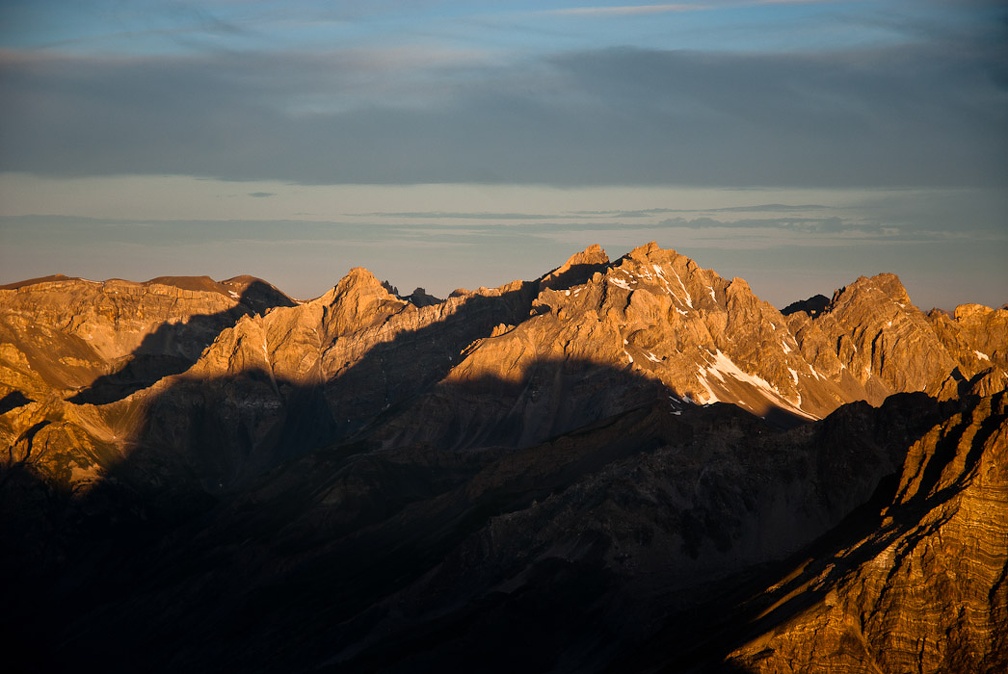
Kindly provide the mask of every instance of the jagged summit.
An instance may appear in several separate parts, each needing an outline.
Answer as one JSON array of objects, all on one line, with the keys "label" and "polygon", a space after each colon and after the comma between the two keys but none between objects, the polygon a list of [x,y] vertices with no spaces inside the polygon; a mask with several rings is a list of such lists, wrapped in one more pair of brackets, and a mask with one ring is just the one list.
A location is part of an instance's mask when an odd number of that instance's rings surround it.
[{"label": "jagged summit", "polygon": [[[951,317],[920,314],[894,274],[862,277],[838,291],[822,310],[780,312],[756,297],[744,279],[726,280],[688,258],[650,242],[611,262],[599,245],[590,246],[535,282],[456,293],[445,303],[419,290],[403,299],[363,267],[352,268],[328,293],[299,306],[263,280],[241,276],[218,283],[207,277],[160,277],[141,284],[115,280],[98,283],[55,277],[8,289],[4,307],[7,326],[63,326],[52,337],[64,345],[51,353],[74,367],[57,365],[32,339],[10,338],[9,343],[31,356],[28,360],[58,388],[86,386],[88,378],[120,368],[141,354],[154,358],[176,358],[181,351],[193,363],[221,330],[246,315],[234,329],[262,333],[268,345],[264,363],[290,362],[289,373],[305,371],[308,364],[348,350],[347,336],[379,330],[376,344],[417,329],[437,333],[439,325],[468,305],[509,297],[506,321],[451,347],[454,379],[474,379],[492,374],[523,378],[530,360],[582,361],[630,371],[667,389],[674,398],[685,403],[730,402],[763,416],[776,410],[801,418],[821,417],[845,402],[864,398],[875,404],[894,392],[920,390],[948,396],[983,379],[985,389],[995,388],[1004,371],[1004,347],[997,342],[1004,311],[964,305]],[[222,359],[216,346],[197,367],[200,373],[236,374],[237,363],[254,363],[259,357]],[[175,325],[178,335],[199,333],[199,339],[162,338],[151,334],[158,326]],[[361,358],[369,347],[359,345],[343,356],[343,367]],[[172,303],[170,311],[155,308],[159,296]],[[317,376],[332,377],[339,368],[334,365]]]},{"label": "jagged summit", "polygon": [[850,303],[872,303],[880,301],[885,301],[897,304],[904,308],[911,305],[910,297],[897,275],[889,273],[883,273],[870,277],[861,276],[849,285],[839,289],[835,292],[830,304],[831,308],[838,308]]},{"label": "jagged summit", "polygon": [[540,286],[544,288],[563,288],[581,284],[588,280],[595,272],[601,272],[609,263],[609,259],[605,251],[597,244],[593,244],[584,250],[571,256],[564,264],[540,278]]}]

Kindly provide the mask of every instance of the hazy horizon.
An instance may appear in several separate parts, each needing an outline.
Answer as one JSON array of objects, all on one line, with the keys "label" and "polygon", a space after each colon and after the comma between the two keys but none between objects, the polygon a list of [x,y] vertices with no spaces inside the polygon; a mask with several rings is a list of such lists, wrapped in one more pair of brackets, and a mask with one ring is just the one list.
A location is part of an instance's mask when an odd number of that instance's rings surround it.
[{"label": "hazy horizon", "polygon": [[363,266],[407,292],[420,285],[434,294],[537,277],[594,242],[615,258],[652,239],[727,277],[744,277],[760,297],[780,306],[879,272],[897,273],[920,308],[975,302],[1000,307],[1008,298],[1008,15],[1001,3],[887,0],[879,3],[751,0],[676,4],[440,2],[151,2],[142,5],[11,2],[0,7],[0,279],[0,284],[51,274],[143,280],[162,275],[260,276],[302,300],[322,294],[352,267]]}]

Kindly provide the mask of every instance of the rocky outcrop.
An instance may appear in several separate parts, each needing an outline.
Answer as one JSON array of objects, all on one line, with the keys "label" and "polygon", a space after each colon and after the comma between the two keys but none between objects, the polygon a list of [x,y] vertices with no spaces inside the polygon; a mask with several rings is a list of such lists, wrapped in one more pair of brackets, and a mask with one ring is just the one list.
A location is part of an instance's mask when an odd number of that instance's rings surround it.
[{"label": "rocky outcrop", "polygon": [[240,277],[217,283],[206,277],[164,277],[141,283],[113,280],[100,283],[62,277],[0,290],[0,386],[21,391],[33,399],[46,396],[51,390],[62,397],[80,393],[88,401],[105,401],[148,386],[164,376],[188,369],[224,328],[235,323],[240,316],[264,312],[275,306],[292,306],[293,302],[273,287],[253,277]]},{"label": "rocky outcrop", "polygon": [[894,274],[881,274],[870,278],[863,277],[835,294],[828,310],[815,319],[818,327],[837,342],[837,356],[846,370],[865,387],[870,402],[877,403],[894,392],[924,391],[937,396],[958,365],[944,348],[922,313],[913,306],[905,289]]},{"label": "rocky outcrop", "polygon": [[275,307],[294,307],[294,302],[270,285],[252,277],[238,277],[217,283],[206,277],[164,277],[141,283],[113,280],[100,283],[63,277],[52,277],[0,289],[0,392],[9,403],[0,415],[0,440],[9,446],[7,465],[30,465],[51,485],[68,491],[84,490],[107,477],[109,468],[118,464],[144,436],[151,404],[145,401],[117,404],[135,392],[155,388],[146,398],[155,399],[158,391],[169,387],[169,377],[189,369],[219,334],[242,317],[264,313]]},{"label": "rocky outcrop", "polygon": [[957,377],[967,385],[958,387],[980,395],[989,395],[1005,389],[1008,384],[1008,355],[1004,337],[1008,332],[1008,308],[993,309],[975,304],[965,304],[956,308],[952,315],[935,309],[927,313],[927,318],[939,340],[957,363]]},{"label": "rocky outcrop", "polygon": [[1008,419],[1004,392],[992,398],[985,398],[933,428],[909,449],[892,503],[882,511],[879,526],[855,542],[836,547],[829,556],[811,560],[793,573],[801,582],[770,588],[775,601],[764,614],[785,613],[784,607],[802,597],[807,605],[791,617],[750,641],[731,655],[731,661],[752,672],[999,672],[1008,669]]}]

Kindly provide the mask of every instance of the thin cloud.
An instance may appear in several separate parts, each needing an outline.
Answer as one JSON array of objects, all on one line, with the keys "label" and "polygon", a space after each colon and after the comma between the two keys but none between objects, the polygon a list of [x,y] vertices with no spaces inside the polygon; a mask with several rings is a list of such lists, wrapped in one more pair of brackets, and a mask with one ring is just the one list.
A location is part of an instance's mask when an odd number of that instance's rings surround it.
[{"label": "thin cloud", "polygon": [[594,16],[635,15],[677,12],[686,12],[701,11],[715,8],[715,7],[693,4],[676,3],[672,4],[638,5],[634,6],[589,6],[543,11],[542,14],[558,16]]},{"label": "thin cloud", "polygon": [[825,0],[754,0],[747,2],[718,2],[633,5],[587,6],[550,10],[545,10],[539,13],[543,15],[564,16],[596,16],[600,17],[617,16],[629,16],[668,13],[677,13],[707,11],[751,6],[768,5],[790,5],[817,4]]},{"label": "thin cloud", "polygon": [[392,212],[379,211],[366,213],[346,213],[346,217],[369,217],[415,219],[431,220],[448,219],[453,220],[457,219],[474,220],[518,220],[522,221],[535,220],[548,220],[562,218],[566,216],[554,214],[508,213],[492,212],[462,212],[440,211]]}]

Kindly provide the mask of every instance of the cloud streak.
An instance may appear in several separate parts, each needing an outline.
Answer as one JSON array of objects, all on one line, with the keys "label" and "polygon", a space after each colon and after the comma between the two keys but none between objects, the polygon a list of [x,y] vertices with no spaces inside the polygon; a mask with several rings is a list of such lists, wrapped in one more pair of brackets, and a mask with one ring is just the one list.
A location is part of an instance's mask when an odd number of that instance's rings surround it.
[{"label": "cloud streak", "polygon": [[545,10],[540,13],[555,16],[584,16],[595,17],[618,16],[628,16],[674,12],[672,13],[702,11],[716,8],[716,6],[708,5],[680,3],[672,4],[626,5],[602,6],[588,6],[549,10]]},{"label": "cloud streak", "polygon": [[596,17],[629,16],[670,13],[677,13],[709,11],[766,5],[789,5],[818,4],[825,0],[752,0],[737,2],[670,3],[660,4],[595,6],[585,6],[541,11],[541,14],[557,16]]}]

